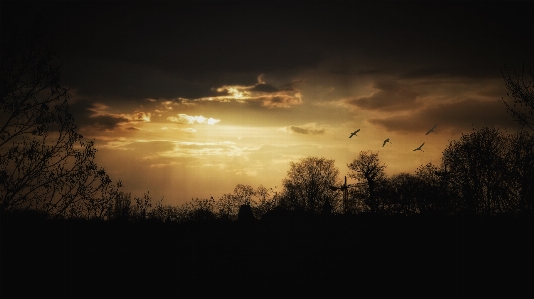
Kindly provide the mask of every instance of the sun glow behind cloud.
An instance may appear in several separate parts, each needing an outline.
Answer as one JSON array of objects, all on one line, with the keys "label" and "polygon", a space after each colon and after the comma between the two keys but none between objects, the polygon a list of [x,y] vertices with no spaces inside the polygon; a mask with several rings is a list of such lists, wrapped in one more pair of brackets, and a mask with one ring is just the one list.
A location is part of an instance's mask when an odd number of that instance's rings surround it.
[{"label": "sun glow behind cloud", "polygon": [[178,114],[178,117],[168,117],[167,119],[173,122],[184,124],[204,124],[213,125],[221,121],[219,119],[209,118],[200,115],[198,116],[190,116],[186,114]]},{"label": "sun glow behind cloud", "polygon": [[222,102],[230,102],[234,101],[239,103],[258,102],[262,104],[262,106],[269,108],[288,108],[292,106],[302,104],[302,94],[298,86],[304,81],[296,79],[289,82],[278,87],[266,83],[263,79],[263,75],[259,75],[257,84],[245,86],[246,85],[224,85],[212,89],[221,95],[204,97],[193,99],[195,101]]},{"label": "sun glow behind cloud", "polygon": [[[429,162],[440,164],[440,152],[445,148],[449,140],[456,139],[465,126],[462,122],[489,123],[485,118],[468,116],[469,112],[486,107],[498,111],[499,104],[484,95],[488,102],[448,96],[447,91],[431,92],[429,85],[440,86],[441,80],[427,81],[423,84],[415,80],[393,81],[389,78],[372,78],[360,89],[351,89],[348,96],[341,93],[348,92],[337,86],[333,88],[328,84],[321,85],[307,78],[311,83],[299,88],[268,85],[261,77],[255,85],[224,85],[216,92],[224,94],[209,101],[204,99],[158,99],[134,110],[145,112],[121,113],[127,122],[138,121],[137,130],[117,130],[106,135],[117,134],[119,138],[107,141],[101,148],[115,156],[125,154],[138,163],[139,173],[150,173],[157,178],[168,172],[176,177],[166,177],[170,185],[156,192],[169,192],[172,188],[181,190],[181,202],[192,196],[202,197],[230,192],[237,183],[271,186],[279,186],[291,163],[311,155],[335,160],[342,176],[347,173],[347,165],[362,151],[380,152],[380,161],[387,165],[386,174],[391,175],[401,172],[413,172],[416,168]],[[209,190],[194,189],[188,185],[194,179],[207,181],[215,186]],[[148,186],[143,177],[130,179],[135,186]],[[423,134],[435,123],[440,123],[436,134],[428,135]],[[99,106],[94,109],[102,115],[111,114],[109,107]],[[426,142],[423,152],[412,152],[421,142]],[[358,137],[348,138],[350,132],[360,128]],[[381,145],[386,138],[391,138],[392,144]],[[501,119],[500,114],[495,114],[495,119]],[[113,160],[110,165],[119,163]]]}]

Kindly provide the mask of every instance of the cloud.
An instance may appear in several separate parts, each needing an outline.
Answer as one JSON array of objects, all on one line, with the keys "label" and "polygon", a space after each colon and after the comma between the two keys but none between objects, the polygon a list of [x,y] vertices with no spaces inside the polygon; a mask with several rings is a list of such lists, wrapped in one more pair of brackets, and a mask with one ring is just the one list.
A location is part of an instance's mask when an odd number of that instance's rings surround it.
[{"label": "cloud", "polygon": [[176,122],[182,124],[204,124],[213,125],[221,121],[219,119],[209,118],[200,115],[198,116],[190,116],[186,114],[178,114],[178,117],[168,117],[167,119],[173,122]]},{"label": "cloud", "polygon": [[195,129],[191,128],[173,128],[165,127],[161,127],[161,130],[165,131],[172,130],[178,130],[184,132],[193,133],[198,132]]},{"label": "cloud", "polygon": [[129,122],[128,121],[128,119],[121,117],[110,115],[99,115],[95,116],[90,116],[89,119],[88,124],[92,127],[98,130],[112,130],[116,128],[121,124]]},{"label": "cloud", "polygon": [[263,106],[270,108],[288,108],[294,105],[297,105],[302,103],[301,94],[297,93],[293,95],[283,95],[267,96],[259,97],[256,99],[261,101]]},{"label": "cloud", "polygon": [[405,110],[414,108],[421,105],[416,101],[419,93],[399,84],[394,81],[376,81],[373,87],[378,90],[367,96],[363,96],[345,100],[345,102],[356,107],[367,110]]},{"label": "cloud", "polygon": [[442,130],[448,130],[456,132],[462,132],[474,126],[504,127],[513,129],[517,128],[517,124],[512,120],[511,116],[507,114],[505,106],[502,101],[482,101],[471,99],[467,99],[460,101],[430,106],[406,115],[399,115],[383,118],[375,118],[369,119],[369,122],[383,127],[388,131],[411,132],[419,132],[424,133],[435,124],[438,124],[438,128]]},{"label": "cloud", "polygon": [[260,103],[263,107],[272,108],[288,108],[302,103],[302,96],[299,89],[296,86],[304,81],[300,80],[295,80],[289,83],[283,84],[279,88],[264,82],[261,74],[258,78],[258,83],[251,85],[223,85],[217,88],[213,88],[218,94],[214,96],[193,99],[194,101],[211,102],[219,102]]},{"label": "cloud", "polygon": [[127,128],[125,129],[127,130],[131,130],[133,131],[138,130],[142,130],[140,128],[134,127],[129,127]]},{"label": "cloud", "polygon": [[151,118],[151,113],[140,111],[135,111],[132,113],[109,113],[110,107],[94,100],[90,99],[79,99],[74,91],[73,99],[69,104],[69,112],[73,115],[76,125],[82,129],[86,129],[104,131],[110,131],[124,126],[124,129],[129,130],[140,130],[140,128],[131,125],[141,123],[150,122]]},{"label": "cloud", "polygon": [[259,92],[271,93],[280,91],[279,90],[279,89],[271,85],[263,83],[261,83],[254,85],[251,89],[250,87],[250,91]]},{"label": "cloud", "polygon": [[[93,109],[88,109],[95,113],[91,115],[86,119],[86,124],[96,129],[101,130],[112,130],[117,128],[125,124],[134,124],[144,122],[150,122],[151,113],[141,112],[136,112],[132,114],[119,114],[107,113],[103,112]],[[128,127],[127,130],[140,130],[140,128],[134,127]]]},{"label": "cloud", "polygon": [[324,128],[318,128],[316,124],[315,123],[311,123],[301,126],[296,126],[292,125],[284,128],[282,128],[282,131],[293,133],[308,135],[319,135],[324,134],[325,130]]},{"label": "cloud", "polygon": [[128,119],[130,123],[131,122],[135,123],[142,122],[150,122],[151,118],[151,113],[149,113],[138,111],[139,112],[135,112],[132,114],[119,114],[122,116]]}]

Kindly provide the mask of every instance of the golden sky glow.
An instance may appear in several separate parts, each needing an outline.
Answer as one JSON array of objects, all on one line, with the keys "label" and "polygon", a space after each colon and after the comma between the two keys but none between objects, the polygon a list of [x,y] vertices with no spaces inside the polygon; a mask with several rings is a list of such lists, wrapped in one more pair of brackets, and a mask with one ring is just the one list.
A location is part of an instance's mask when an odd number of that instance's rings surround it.
[{"label": "golden sky glow", "polygon": [[[481,10],[480,5],[433,3],[391,3],[387,5],[368,3],[355,7],[342,4],[287,5],[189,4],[119,4],[96,8],[87,3],[43,5],[39,10],[46,11],[50,45],[63,58],[62,82],[71,89],[70,107],[81,135],[96,141],[98,163],[109,172],[113,180],[122,180],[125,191],[139,196],[148,191],[156,199],[164,197],[167,204],[178,204],[195,197],[218,197],[231,192],[237,184],[278,188],[290,167],[289,163],[311,155],[334,159],[342,177],[348,173],[347,165],[363,150],[377,151],[388,175],[404,172],[413,173],[419,166],[431,162],[439,165],[442,152],[449,142],[477,127],[490,126],[513,132],[517,127],[508,114],[502,100],[506,93],[501,72],[504,67],[518,67],[532,59],[534,46],[520,34],[510,34],[521,28],[531,28],[531,19],[516,17],[523,9],[493,4]],[[424,134],[437,123],[434,133]],[[424,142],[423,151],[414,151]],[[359,128],[358,136],[348,137]],[[382,146],[387,137],[391,142]]]}]

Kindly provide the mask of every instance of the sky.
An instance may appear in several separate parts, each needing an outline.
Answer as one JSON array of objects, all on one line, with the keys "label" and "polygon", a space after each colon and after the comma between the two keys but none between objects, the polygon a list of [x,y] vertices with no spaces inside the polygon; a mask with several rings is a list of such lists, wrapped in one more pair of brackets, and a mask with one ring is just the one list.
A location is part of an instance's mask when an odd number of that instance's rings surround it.
[{"label": "sky", "polygon": [[[349,173],[348,165],[363,151],[378,152],[387,174],[414,173],[417,168],[430,162],[439,165],[443,151],[449,143],[476,128],[487,126],[512,132],[518,129],[501,99],[507,95],[501,70],[534,65],[534,50],[532,5],[528,3],[489,2],[386,2],[353,4],[342,2],[261,2],[256,3],[236,2],[72,2],[18,3],[2,1],[2,20],[15,19],[22,24],[37,16],[42,17],[46,43],[61,59],[62,83],[70,88],[70,108],[81,135],[96,142],[98,165],[105,168],[113,180],[123,182],[123,190],[139,197],[148,191],[155,200],[163,199],[166,204],[179,205],[193,198],[217,198],[232,191],[237,184],[260,185],[280,191],[291,162],[312,156],[334,159],[341,178]],[[423,143],[422,151],[412,151]],[[435,125],[434,133],[424,134]],[[349,137],[358,128],[357,136]],[[387,137],[391,142],[382,146]]]}]

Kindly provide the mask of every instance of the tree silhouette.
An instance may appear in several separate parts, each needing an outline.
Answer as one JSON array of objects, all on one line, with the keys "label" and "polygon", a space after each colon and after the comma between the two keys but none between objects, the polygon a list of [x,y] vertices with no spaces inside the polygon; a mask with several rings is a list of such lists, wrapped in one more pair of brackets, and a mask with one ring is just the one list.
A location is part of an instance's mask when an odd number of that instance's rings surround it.
[{"label": "tree silhouette", "polygon": [[261,185],[256,189],[255,194],[257,199],[257,203],[253,209],[255,214],[256,218],[260,219],[263,215],[269,211],[273,210],[279,203],[279,197],[277,193],[271,188],[267,188]]},{"label": "tree silhouette", "polygon": [[504,79],[505,85],[508,90],[507,95],[513,97],[512,104],[503,99],[508,111],[517,122],[523,127],[527,127],[534,132],[534,68],[531,66],[525,75],[524,67],[519,75],[514,69],[512,76],[506,68],[502,73]]},{"label": "tree silhouette", "polygon": [[290,162],[290,169],[287,174],[287,178],[283,179],[284,192],[282,205],[284,205],[291,209],[300,209],[317,214],[321,212],[322,208],[326,201],[331,201],[337,196],[336,192],[330,189],[329,187],[337,184],[339,171],[334,165],[334,160],[330,160],[325,158],[311,157],[301,159],[298,163]]},{"label": "tree silhouette", "polygon": [[519,205],[518,207],[521,212],[530,213],[534,211],[534,184],[532,183],[534,180],[534,134],[522,130],[511,136],[511,152],[509,156],[511,160],[511,164],[509,167],[513,172],[514,181],[510,183],[513,184],[515,190],[515,194],[519,199]]},{"label": "tree silhouette", "polygon": [[444,152],[444,162],[447,166],[450,182],[454,192],[458,195],[460,200],[459,204],[464,212],[472,214],[495,214],[510,211],[517,204],[515,171],[519,165],[513,165],[512,153],[513,146],[511,137],[494,128],[483,128],[468,134],[463,134],[460,140],[450,142]]},{"label": "tree silhouette", "polygon": [[113,206],[113,210],[112,215],[110,215],[112,219],[117,220],[126,221],[124,220],[129,220],[130,217],[132,212],[132,204],[131,193],[119,192],[115,198]]},{"label": "tree silhouette", "polygon": [[398,213],[408,215],[419,212],[419,205],[422,200],[422,192],[423,186],[422,181],[416,176],[406,173],[400,173],[387,179],[384,190],[384,196],[387,200],[388,208],[388,213]]},{"label": "tree silhouette", "polygon": [[440,168],[432,163],[427,163],[426,165],[422,165],[417,168],[415,175],[420,181],[420,187],[419,196],[417,204],[418,208],[421,213],[447,214],[451,213],[454,209],[451,198],[454,194],[450,192],[449,183],[450,175],[444,167]]},{"label": "tree silhouette", "polygon": [[253,200],[253,196],[255,196],[255,190],[250,185],[238,184],[234,189],[235,201],[236,199],[238,207],[242,205],[251,205]]},{"label": "tree silhouette", "polygon": [[75,131],[76,127],[72,116],[68,110],[69,91],[60,84],[60,67],[57,62],[57,56],[39,47],[43,43],[39,33],[39,24],[35,23],[28,29],[20,29],[2,21],[2,36],[0,43],[0,212],[16,209],[39,209],[55,215],[66,215],[69,209],[80,211],[74,206],[93,199],[98,192],[112,192],[111,180],[102,168],[98,168],[94,161],[96,150],[92,141],[88,141]]},{"label": "tree silhouette", "polygon": [[370,208],[372,213],[377,213],[379,204],[378,191],[379,185],[383,182],[386,176],[384,170],[387,166],[379,164],[378,153],[368,152],[362,151],[357,158],[353,160],[353,162],[347,165],[350,170],[349,177],[363,181],[365,184],[364,188],[367,190],[368,195],[365,202]]},{"label": "tree silhouette", "polygon": [[212,221],[216,219],[217,217],[215,210],[216,204],[215,200],[213,198],[207,199],[203,199],[195,198],[190,201],[186,202],[181,208],[180,212],[182,221],[191,222],[201,222]]}]

